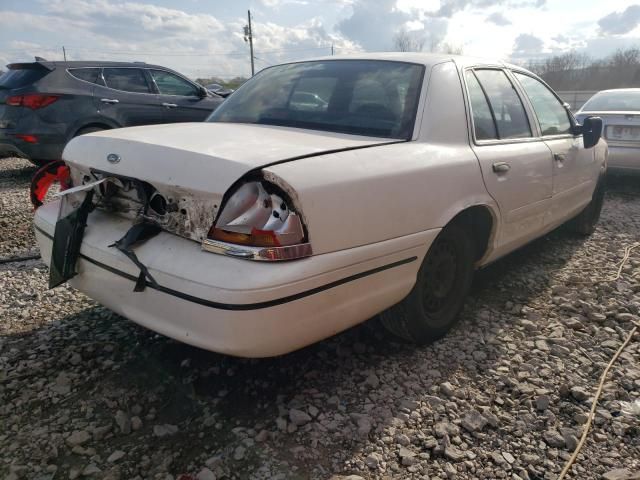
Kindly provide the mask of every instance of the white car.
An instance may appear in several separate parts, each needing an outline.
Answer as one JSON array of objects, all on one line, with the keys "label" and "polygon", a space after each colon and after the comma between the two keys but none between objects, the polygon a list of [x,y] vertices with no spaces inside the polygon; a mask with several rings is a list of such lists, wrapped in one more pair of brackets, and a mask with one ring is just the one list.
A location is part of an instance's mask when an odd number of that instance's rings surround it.
[{"label": "white car", "polygon": [[580,120],[595,115],[602,118],[603,124],[603,134],[609,147],[608,172],[622,174],[640,174],[640,88],[620,89],[604,90],[599,92],[589,99],[576,114],[576,118]]},{"label": "white car", "polygon": [[[51,286],[66,281],[107,307],[141,325],[177,340],[210,350],[245,357],[275,356],[309,345],[379,314],[387,328],[404,339],[422,343],[441,337],[454,324],[472,280],[472,272],[572,219],[575,230],[586,235],[593,231],[603,202],[606,144],[600,141],[600,120],[588,118],[579,126],[554,93],[532,73],[513,65],[445,55],[387,53],[322,59],[267,67],[241,87],[203,123],[135,127],[85,135],[70,141],[63,155],[74,187],[35,211],[35,229],[43,258],[51,263]],[[298,91],[317,95],[327,106],[310,109],[290,101]]]}]

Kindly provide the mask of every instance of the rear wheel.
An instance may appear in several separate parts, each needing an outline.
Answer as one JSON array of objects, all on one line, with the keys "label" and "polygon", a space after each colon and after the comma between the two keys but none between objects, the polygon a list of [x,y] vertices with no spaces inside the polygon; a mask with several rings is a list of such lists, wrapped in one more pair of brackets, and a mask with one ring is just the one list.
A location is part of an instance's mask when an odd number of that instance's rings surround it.
[{"label": "rear wheel", "polygon": [[380,314],[381,323],[392,333],[406,340],[420,344],[428,343],[444,336],[457,321],[460,310],[471,285],[474,267],[474,248],[469,230],[454,222],[443,229],[431,246],[419,270],[415,286],[407,297],[400,303]]},{"label": "rear wheel", "polygon": [[571,220],[570,220],[568,225],[571,230],[579,235],[588,236],[594,232],[602,209],[606,189],[604,176],[601,176],[598,181],[592,197],[591,201],[580,214]]}]

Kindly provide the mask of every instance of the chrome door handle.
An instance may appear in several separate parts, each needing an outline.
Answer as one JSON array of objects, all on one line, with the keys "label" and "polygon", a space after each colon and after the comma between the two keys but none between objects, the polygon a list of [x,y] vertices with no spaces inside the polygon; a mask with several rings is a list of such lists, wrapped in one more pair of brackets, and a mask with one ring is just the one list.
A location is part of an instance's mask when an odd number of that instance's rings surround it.
[{"label": "chrome door handle", "polygon": [[510,166],[508,163],[504,162],[496,162],[498,163],[493,163],[492,168],[495,173],[504,173],[509,171],[510,170]]},{"label": "chrome door handle", "polygon": [[566,154],[554,153],[554,160],[558,162],[564,162],[566,159]]},{"label": "chrome door handle", "polygon": [[118,99],[114,99],[102,98],[100,101],[103,103],[111,104],[115,104],[119,103],[119,101]]},{"label": "chrome door handle", "polygon": [[163,106],[167,108],[174,108],[178,107],[178,105],[173,103],[162,103],[162,107]]}]

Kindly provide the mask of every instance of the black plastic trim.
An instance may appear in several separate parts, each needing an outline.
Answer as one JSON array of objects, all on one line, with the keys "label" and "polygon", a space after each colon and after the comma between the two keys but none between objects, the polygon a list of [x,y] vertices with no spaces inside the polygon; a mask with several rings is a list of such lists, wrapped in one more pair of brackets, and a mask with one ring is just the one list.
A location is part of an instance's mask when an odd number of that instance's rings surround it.
[{"label": "black plastic trim", "polygon": [[[287,303],[331,289],[356,280],[416,261],[418,257],[414,256],[408,258],[349,276],[309,290],[277,299],[261,302],[249,304],[229,304],[212,301],[194,296],[160,285],[154,285],[147,281],[146,286],[150,288],[187,301],[208,307],[223,310],[240,311],[257,310],[276,306]],[[96,266],[129,280],[135,283],[139,277],[127,273],[91,258],[81,253],[79,257]],[[35,229],[48,238],[53,239],[52,235],[44,231],[36,225]]]}]

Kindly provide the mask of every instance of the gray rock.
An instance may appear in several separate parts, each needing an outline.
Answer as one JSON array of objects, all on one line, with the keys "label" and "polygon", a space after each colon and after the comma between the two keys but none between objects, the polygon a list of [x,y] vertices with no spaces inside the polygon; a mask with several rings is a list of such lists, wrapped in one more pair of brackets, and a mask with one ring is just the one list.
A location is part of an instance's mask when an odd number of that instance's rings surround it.
[{"label": "gray rock", "polygon": [[543,437],[545,441],[548,445],[552,447],[561,448],[565,447],[565,441],[562,435],[556,430],[552,429],[553,430],[548,430],[544,432]]},{"label": "gray rock", "polygon": [[444,450],[444,456],[448,459],[454,462],[460,462],[466,458],[466,453],[453,446],[447,446]]},{"label": "gray rock", "polygon": [[449,382],[444,382],[440,384],[440,391],[445,395],[448,397],[454,397],[455,395],[455,391],[451,383]]},{"label": "gray rock", "polygon": [[547,395],[539,395],[536,399],[536,406],[537,410],[542,411],[544,411],[548,409],[550,404],[550,397]]},{"label": "gray rock", "polygon": [[575,386],[577,387],[571,387],[570,392],[571,396],[575,399],[582,402],[590,398],[591,396],[584,388]]},{"label": "gray rock", "polygon": [[469,410],[464,416],[461,422],[461,426],[466,430],[470,432],[477,432],[482,430],[488,423],[485,417],[481,413],[476,410]]},{"label": "gray rock", "polygon": [[163,437],[172,435],[178,432],[178,427],[174,425],[168,424],[163,424],[159,425],[154,425],[153,432],[156,437]]},{"label": "gray rock", "polygon": [[113,463],[119,460],[125,456],[125,452],[120,450],[116,450],[107,458],[107,462],[112,463]]},{"label": "gray rock", "polygon": [[516,463],[515,462],[516,460],[511,453],[504,451],[502,453],[503,458],[510,464]]},{"label": "gray rock", "polygon": [[303,411],[298,409],[292,408],[289,412],[289,419],[294,425],[298,426],[302,426],[312,421],[311,416],[307,413]]},{"label": "gray rock", "polygon": [[115,421],[121,433],[125,435],[131,433],[132,426],[131,421],[128,414],[121,410],[117,410],[115,417]]},{"label": "gray rock", "polygon": [[633,473],[625,468],[619,468],[617,469],[610,470],[602,475],[603,480],[634,480],[640,478],[640,471]]},{"label": "gray rock", "polygon": [[404,466],[410,466],[417,463],[416,454],[410,450],[405,447],[401,447],[399,451],[399,456],[401,460],[401,464]]},{"label": "gray rock", "polygon": [[200,470],[196,477],[197,480],[216,480],[216,476],[213,471],[208,468],[205,467]]},{"label": "gray rock", "polygon": [[82,472],[82,476],[90,476],[98,474],[102,472],[102,470],[92,463],[91,463],[85,467]]},{"label": "gray rock", "polygon": [[76,446],[83,445],[91,439],[91,434],[84,430],[79,431],[73,431],[72,434],[67,437],[65,441],[68,445],[73,447]]},{"label": "gray rock", "polygon": [[365,464],[371,469],[377,469],[382,461],[382,456],[378,453],[370,453],[365,459]]},{"label": "gray rock", "polygon": [[238,461],[244,459],[246,452],[246,448],[242,446],[238,446],[234,451],[234,455],[233,456],[234,460]]}]

